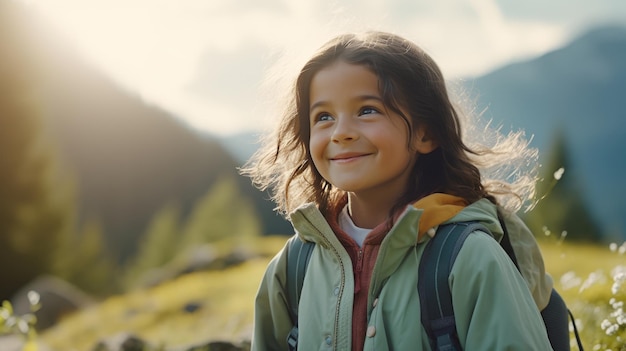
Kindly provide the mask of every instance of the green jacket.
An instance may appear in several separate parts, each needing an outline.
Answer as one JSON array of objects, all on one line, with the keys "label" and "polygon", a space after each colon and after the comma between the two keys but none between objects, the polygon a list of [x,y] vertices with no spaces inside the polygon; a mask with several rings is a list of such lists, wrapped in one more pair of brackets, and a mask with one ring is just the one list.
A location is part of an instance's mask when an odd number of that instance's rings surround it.
[{"label": "green jacket", "polygon": [[[550,279],[545,274],[539,250],[533,238],[523,224],[513,216],[506,219],[512,241],[521,240],[513,245],[521,265],[526,272],[523,278],[496,241],[481,232],[470,235],[460,251],[449,277],[458,334],[462,347],[466,350],[552,350],[537,306],[543,308],[547,302],[552,285]],[[420,319],[420,303],[417,291],[418,267],[428,236],[418,242],[417,227],[424,210],[409,206],[383,240],[374,269],[368,297],[368,335],[364,343],[364,350],[431,350],[427,336]],[[299,304],[299,350],[351,350],[351,340],[354,281],[350,258],[324,218],[314,204],[308,204],[295,211],[290,217],[296,232],[303,240],[315,242]],[[292,326],[286,304],[285,284],[287,255],[284,248],[269,264],[260,286],[255,303],[255,319],[252,350],[287,350],[286,338]],[[486,200],[481,200],[467,207],[448,222],[478,220],[491,230],[496,238],[502,237],[502,229],[496,216],[496,207]]]}]

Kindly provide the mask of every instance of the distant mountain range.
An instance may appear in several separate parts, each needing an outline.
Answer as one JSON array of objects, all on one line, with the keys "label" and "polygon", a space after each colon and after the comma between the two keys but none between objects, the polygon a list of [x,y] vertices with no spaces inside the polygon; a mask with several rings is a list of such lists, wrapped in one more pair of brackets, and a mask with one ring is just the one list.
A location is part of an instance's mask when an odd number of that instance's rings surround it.
[{"label": "distant mountain range", "polygon": [[[548,153],[553,138],[559,129],[563,130],[571,155],[572,169],[566,170],[567,176],[575,176],[580,180],[593,214],[602,225],[603,232],[620,235],[626,240],[626,183],[623,178],[626,173],[626,72],[626,26],[608,26],[591,30],[559,49],[527,61],[511,64],[480,77],[462,79],[464,89],[472,96],[476,98],[477,110],[487,109],[483,117],[506,130],[525,129],[527,136],[532,136],[532,145],[538,148],[543,155]],[[258,147],[249,141],[257,138],[253,135],[238,135],[222,140],[223,145],[243,161]]]}]

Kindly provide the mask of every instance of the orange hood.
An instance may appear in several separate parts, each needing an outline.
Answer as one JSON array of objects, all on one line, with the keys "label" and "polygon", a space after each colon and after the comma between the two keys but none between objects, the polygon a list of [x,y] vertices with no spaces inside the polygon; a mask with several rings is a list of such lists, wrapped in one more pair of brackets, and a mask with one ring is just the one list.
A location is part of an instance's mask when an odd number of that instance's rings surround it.
[{"label": "orange hood", "polygon": [[464,209],[468,204],[466,200],[456,196],[440,193],[436,193],[425,197],[415,202],[412,206],[423,211],[419,224],[418,235],[418,240],[432,228],[451,219]]}]

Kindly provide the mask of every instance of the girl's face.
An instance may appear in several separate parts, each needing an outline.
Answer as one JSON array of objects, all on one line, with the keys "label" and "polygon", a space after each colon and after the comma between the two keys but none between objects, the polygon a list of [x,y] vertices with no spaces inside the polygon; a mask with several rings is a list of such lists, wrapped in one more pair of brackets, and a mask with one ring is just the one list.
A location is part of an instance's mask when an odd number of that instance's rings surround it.
[{"label": "girl's face", "polygon": [[401,116],[387,109],[379,92],[377,76],[365,66],[338,61],[322,69],[313,76],[310,87],[310,137],[309,144],[312,159],[316,168],[323,178],[335,187],[363,198],[386,199],[398,199],[405,189],[411,172],[419,153],[428,153],[435,147],[428,141],[422,141],[423,133],[417,128],[415,136],[409,136],[405,123]]}]

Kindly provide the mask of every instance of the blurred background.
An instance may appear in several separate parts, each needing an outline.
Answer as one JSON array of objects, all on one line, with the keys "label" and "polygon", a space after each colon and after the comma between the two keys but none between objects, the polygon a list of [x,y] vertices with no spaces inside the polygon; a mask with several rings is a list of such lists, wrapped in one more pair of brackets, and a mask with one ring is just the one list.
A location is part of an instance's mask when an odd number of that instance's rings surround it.
[{"label": "blurred background", "polygon": [[[540,238],[555,232],[561,241],[602,246],[626,241],[626,182],[626,38],[626,3],[621,0],[515,2],[488,0],[407,1],[403,0],[319,1],[83,0],[0,0],[0,298],[18,303],[28,289],[72,292],[74,301],[53,313],[41,330],[54,325],[64,312],[162,283],[195,271],[220,270],[265,256],[248,280],[253,291],[268,258],[292,231],[287,222],[272,211],[274,205],[237,170],[256,149],[258,136],[274,121],[274,101],[309,54],[336,33],[374,29],[395,32],[421,45],[438,63],[452,86],[464,90],[484,117],[505,131],[523,129],[541,153],[539,195],[550,194],[523,217]],[[207,306],[193,299],[178,307],[190,313]],[[268,248],[259,240],[284,235]],[[552,174],[562,167],[565,171],[557,183]],[[247,318],[236,333],[247,333]],[[41,288],[42,281],[54,287]]]}]

